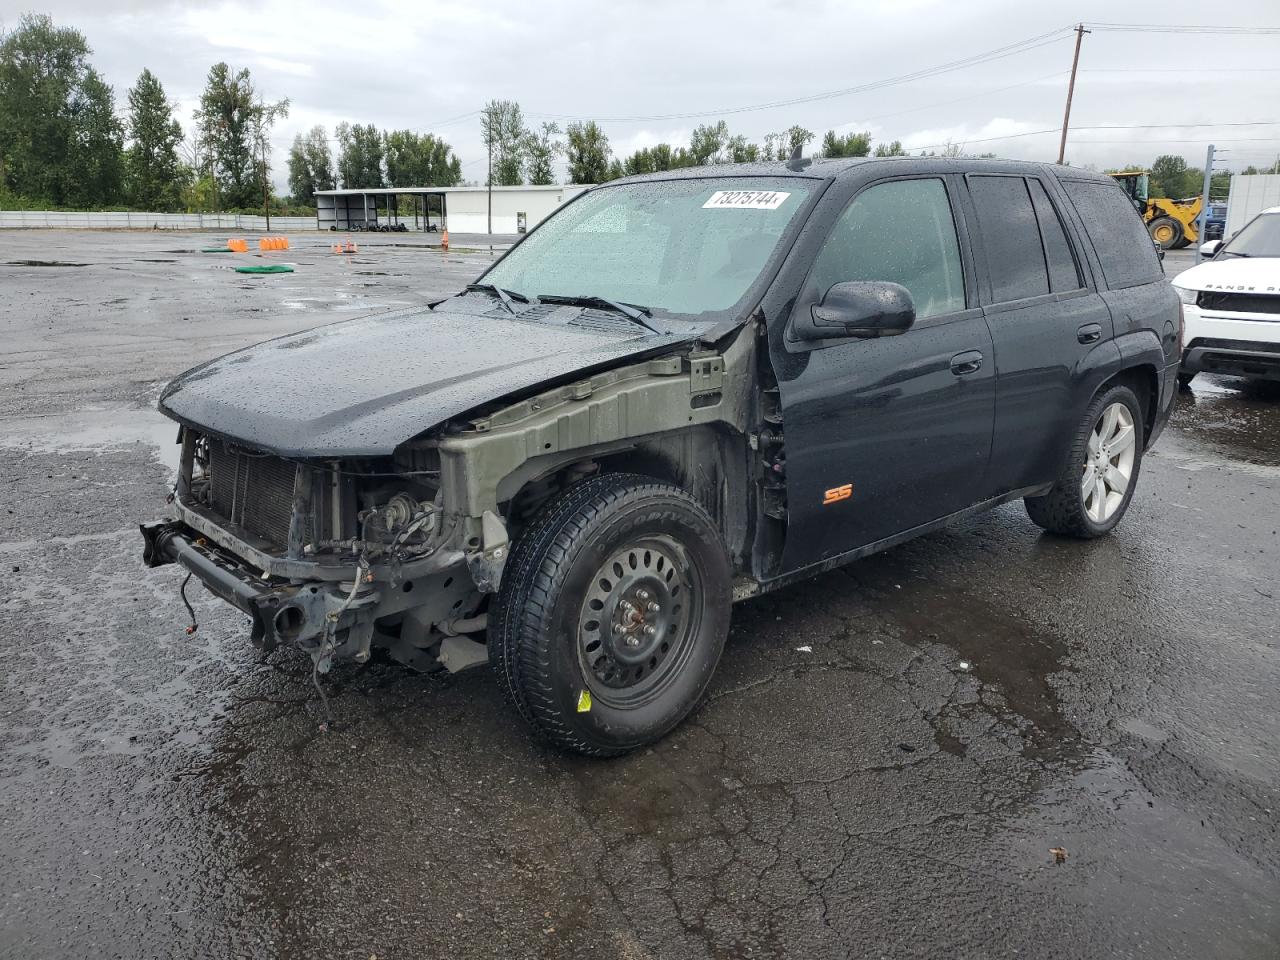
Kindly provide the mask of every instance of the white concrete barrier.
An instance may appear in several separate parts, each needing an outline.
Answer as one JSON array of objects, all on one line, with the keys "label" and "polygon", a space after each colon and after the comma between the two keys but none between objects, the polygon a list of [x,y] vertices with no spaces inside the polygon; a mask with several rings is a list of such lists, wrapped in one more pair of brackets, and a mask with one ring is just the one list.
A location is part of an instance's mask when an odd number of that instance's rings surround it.
[{"label": "white concrete barrier", "polygon": [[[0,210],[0,228],[82,229],[187,230],[219,229],[242,231],[267,231],[266,219],[259,215],[221,214],[180,214],[137,212],[85,212]],[[316,220],[312,217],[298,217],[272,216],[270,222],[270,232],[316,231]]]}]

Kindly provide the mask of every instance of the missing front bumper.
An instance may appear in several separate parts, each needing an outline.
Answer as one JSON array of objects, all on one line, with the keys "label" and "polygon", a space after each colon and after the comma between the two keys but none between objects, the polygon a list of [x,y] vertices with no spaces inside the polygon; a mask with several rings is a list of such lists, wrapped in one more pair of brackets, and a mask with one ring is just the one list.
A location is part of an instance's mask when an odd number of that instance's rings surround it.
[{"label": "missing front bumper", "polygon": [[344,604],[348,591],[335,582],[273,583],[242,564],[233,556],[217,548],[197,532],[176,521],[159,521],[139,525],[144,541],[144,563],[150,568],[175,563],[185,568],[211,592],[246,614],[252,621],[250,640],[268,652],[284,641],[308,648],[324,632],[328,615],[341,609],[341,616],[333,625],[334,632],[349,631],[366,620],[372,621],[364,612],[376,605],[380,597],[377,590],[364,591],[356,604]]}]

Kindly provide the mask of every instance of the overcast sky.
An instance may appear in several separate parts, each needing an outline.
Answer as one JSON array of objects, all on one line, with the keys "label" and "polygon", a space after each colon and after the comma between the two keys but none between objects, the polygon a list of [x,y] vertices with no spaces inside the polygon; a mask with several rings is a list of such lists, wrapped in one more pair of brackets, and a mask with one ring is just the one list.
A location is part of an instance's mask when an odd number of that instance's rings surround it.
[{"label": "overcast sky", "polygon": [[[482,182],[486,164],[475,112],[490,98],[516,99],[530,121],[559,118],[645,118],[741,108],[846,89],[930,68],[1042,35],[1076,21],[1280,27],[1280,4],[1273,0],[1236,0],[1232,4],[1195,2],[1050,4],[1011,0],[895,0],[883,2],[624,0],[610,2],[374,0],[336,4],[280,0],[201,2],[141,0],[49,0],[38,9],[87,35],[96,65],[114,86],[119,104],[143,66],[158,74],[186,127],[212,62],[248,67],[268,99],[290,98],[291,110],[274,135],[276,180],[284,185],[284,153],[295,132],[344,120],[437,133],[454,145],[467,180]],[[1182,124],[1158,129],[1079,130],[1068,144],[1068,161],[1105,167],[1177,152],[1199,167],[1209,141],[1229,150],[1233,167],[1273,161],[1280,151],[1280,126],[1190,126],[1280,119],[1280,36],[1224,36],[1098,31],[1084,37],[1072,125]],[[875,141],[899,139],[909,148],[958,142],[971,151],[1042,160],[1056,159],[1057,134],[990,139],[1060,127],[1074,35],[1064,34],[1033,49],[977,66],[875,89],[785,106],[723,114],[732,131],[756,140],[796,122],[816,132],[870,130]],[[661,141],[687,143],[691,129],[715,116],[609,120],[603,123],[616,156]],[[0,24],[10,29],[28,6],[0,0]]]}]

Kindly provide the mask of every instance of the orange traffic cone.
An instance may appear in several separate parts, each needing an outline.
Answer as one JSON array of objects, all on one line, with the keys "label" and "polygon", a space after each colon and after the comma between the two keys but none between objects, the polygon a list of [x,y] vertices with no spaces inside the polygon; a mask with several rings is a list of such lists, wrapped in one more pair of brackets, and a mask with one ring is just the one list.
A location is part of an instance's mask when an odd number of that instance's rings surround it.
[{"label": "orange traffic cone", "polygon": [[441,245],[443,250],[447,251],[449,247],[449,237],[447,229],[442,231]]}]

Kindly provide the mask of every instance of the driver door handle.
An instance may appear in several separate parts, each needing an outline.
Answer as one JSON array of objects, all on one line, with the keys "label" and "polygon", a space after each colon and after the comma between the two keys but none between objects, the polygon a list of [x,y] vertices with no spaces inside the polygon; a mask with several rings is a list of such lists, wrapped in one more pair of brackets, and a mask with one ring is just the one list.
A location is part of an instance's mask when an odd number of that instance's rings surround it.
[{"label": "driver door handle", "polygon": [[951,372],[957,376],[963,376],[974,373],[981,369],[984,355],[979,351],[974,350],[961,353],[954,356],[950,362]]},{"label": "driver door handle", "polygon": [[1088,344],[1096,342],[1101,338],[1101,326],[1097,323],[1091,323],[1082,325],[1078,328],[1077,335],[1078,342],[1082,344]]}]

